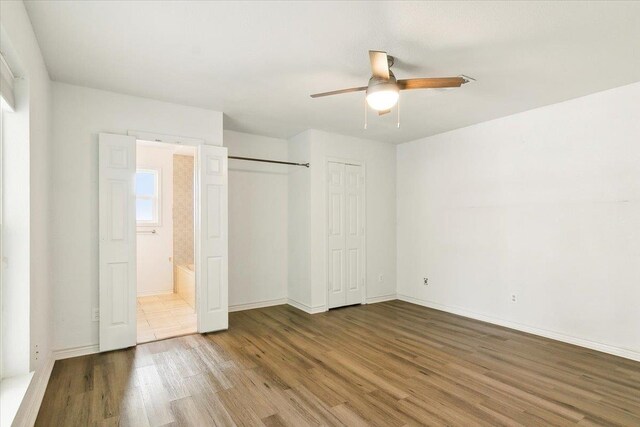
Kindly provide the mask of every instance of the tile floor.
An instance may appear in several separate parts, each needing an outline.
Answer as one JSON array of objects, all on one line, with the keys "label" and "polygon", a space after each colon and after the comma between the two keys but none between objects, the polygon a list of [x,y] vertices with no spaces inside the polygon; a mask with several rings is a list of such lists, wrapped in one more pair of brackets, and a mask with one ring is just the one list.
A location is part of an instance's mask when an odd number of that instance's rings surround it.
[{"label": "tile floor", "polygon": [[137,343],[143,343],[188,334],[195,333],[197,329],[197,321],[195,311],[182,297],[175,293],[173,294],[146,296],[137,298]]}]

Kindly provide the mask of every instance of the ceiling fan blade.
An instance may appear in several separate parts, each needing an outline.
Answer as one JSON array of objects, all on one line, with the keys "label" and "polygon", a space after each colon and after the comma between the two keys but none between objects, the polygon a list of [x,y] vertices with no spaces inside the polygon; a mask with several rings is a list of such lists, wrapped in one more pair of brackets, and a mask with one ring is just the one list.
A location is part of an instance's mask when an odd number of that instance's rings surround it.
[{"label": "ceiling fan blade", "polygon": [[346,93],[362,91],[366,90],[368,88],[365,86],[363,87],[359,87],[344,89],[327,92],[322,93],[318,93],[310,95],[313,98],[328,96]]},{"label": "ceiling fan blade", "polygon": [[434,88],[438,88],[459,87],[463,84],[468,83],[467,79],[457,76],[459,77],[450,77],[428,78],[421,78],[398,80],[397,83],[400,90]]},{"label": "ceiling fan blade", "polygon": [[381,116],[385,114],[387,114],[391,112],[391,109],[387,109],[389,110],[382,110],[378,111],[378,115]]},{"label": "ceiling fan blade", "polygon": [[372,76],[382,78],[388,80],[390,76],[389,74],[389,70],[387,54],[386,52],[378,51],[371,51],[370,49],[369,53],[371,65],[372,72]]}]

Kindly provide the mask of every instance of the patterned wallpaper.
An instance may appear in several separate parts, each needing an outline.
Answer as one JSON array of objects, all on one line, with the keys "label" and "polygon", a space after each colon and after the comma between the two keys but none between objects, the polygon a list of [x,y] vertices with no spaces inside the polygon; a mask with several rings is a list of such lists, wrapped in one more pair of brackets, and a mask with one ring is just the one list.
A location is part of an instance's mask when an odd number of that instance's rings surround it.
[{"label": "patterned wallpaper", "polygon": [[194,247],[194,202],[193,195],[194,173],[194,156],[176,155],[173,156],[173,247],[174,265],[194,264],[194,258],[193,249]]}]

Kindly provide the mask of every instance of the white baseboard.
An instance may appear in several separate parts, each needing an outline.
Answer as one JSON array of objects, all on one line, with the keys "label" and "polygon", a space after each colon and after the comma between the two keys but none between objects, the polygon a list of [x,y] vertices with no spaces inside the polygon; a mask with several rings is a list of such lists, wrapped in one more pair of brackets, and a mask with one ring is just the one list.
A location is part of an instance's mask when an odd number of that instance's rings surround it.
[{"label": "white baseboard", "polygon": [[300,302],[290,299],[288,299],[287,302],[288,304],[309,314],[314,314],[324,312],[326,311],[324,306],[325,305],[312,307]]},{"label": "white baseboard", "polygon": [[442,304],[416,298],[407,295],[399,294],[396,296],[400,300],[466,317],[524,332],[571,344],[606,353],[640,362],[640,353],[630,350],[588,340],[556,332],[538,328],[473,312],[462,308],[444,305]]},{"label": "white baseboard", "polygon": [[53,352],[53,356],[55,360],[59,360],[81,356],[92,354],[99,353],[99,345],[93,345],[83,346],[66,349],[57,350]]},{"label": "white baseboard", "polygon": [[261,301],[252,303],[238,304],[229,306],[229,312],[234,312],[267,307],[287,304],[287,298],[282,298],[280,299]]},{"label": "white baseboard", "polygon": [[47,358],[43,363],[40,369],[36,370],[12,424],[13,427],[32,427],[35,423],[53,368],[55,360],[51,351]]},{"label": "white baseboard", "polygon": [[397,299],[397,295],[395,293],[393,294],[386,295],[374,297],[368,297],[366,300],[367,304],[377,303],[382,302],[389,301]]},{"label": "white baseboard", "polygon": [[[326,311],[326,307],[324,305],[316,306],[312,307],[301,302],[289,299],[287,301],[288,304],[305,312],[310,314],[314,314],[321,313]],[[398,299],[396,294],[388,294],[388,295],[366,298],[366,303],[369,304],[376,303]]]}]

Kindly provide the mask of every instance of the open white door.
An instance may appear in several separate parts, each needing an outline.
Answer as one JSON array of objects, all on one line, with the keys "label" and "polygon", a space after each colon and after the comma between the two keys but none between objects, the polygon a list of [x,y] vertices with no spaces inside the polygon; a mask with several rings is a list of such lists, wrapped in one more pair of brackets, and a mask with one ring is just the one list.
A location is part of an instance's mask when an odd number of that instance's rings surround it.
[{"label": "open white door", "polygon": [[227,171],[227,149],[224,147],[200,145],[198,155],[198,175],[197,190],[199,197],[199,203],[196,220],[198,225],[196,239],[196,278],[198,333],[228,329],[228,226]]},{"label": "open white door", "polygon": [[136,169],[136,137],[130,136],[99,133],[99,267],[100,351],[107,351],[136,345],[136,239],[134,178]]}]

